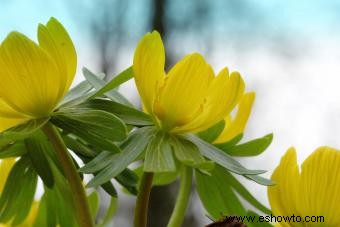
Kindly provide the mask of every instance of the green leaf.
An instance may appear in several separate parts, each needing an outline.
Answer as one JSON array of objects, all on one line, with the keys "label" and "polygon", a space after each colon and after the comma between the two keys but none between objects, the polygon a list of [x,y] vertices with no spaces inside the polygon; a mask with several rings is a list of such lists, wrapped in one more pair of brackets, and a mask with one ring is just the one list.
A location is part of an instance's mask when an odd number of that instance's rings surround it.
[{"label": "green leaf", "polygon": [[29,136],[46,123],[49,119],[50,118],[43,118],[39,119],[35,119],[11,128],[1,133],[0,134],[0,148],[5,146],[18,140],[24,139],[25,138]]},{"label": "green leaf", "polygon": [[171,144],[173,145],[173,149],[176,157],[180,162],[184,163],[184,164],[192,167],[210,171],[214,168],[214,163],[210,161],[207,161],[201,154],[199,150],[196,145],[189,141],[180,138],[174,137],[172,137]]},{"label": "green leaf", "polygon": [[96,109],[105,111],[113,114],[117,116],[121,119],[127,124],[129,124],[137,126],[144,126],[153,125],[153,122],[149,115],[132,107],[121,104],[120,103],[108,100],[102,99],[96,98],[98,99],[92,99],[73,107],[79,110],[80,109],[84,109],[84,111],[90,109]]},{"label": "green leaf", "polygon": [[111,197],[110,203],[108,209],[107,209],[103,219],[101,223],[97,226],[101,227],[104,227],[112,220],[114,215],[116,214],[118,206],[118,199],[114,197]]},{"label": "green leaf", "polygon": [[267,149],[267,148],[271,143],[273,138],[273,134],[269,134],[265,136],[264,137],[253,140],[242,144],[231,147],[225,150],[229,155],[236,156],[255,156],[260,154]]},{"label": "green leaf", "polygon": [[115,188],[111,182],[109,181],[105,183],[101,185],[100,185],[103,190],[111,196],[111,198],[116,197],[117,197],[117,192]]},{"label": "green leaf", "polygon": [[58,112],[54,115],[51,120],[54,124],[63,129],[74,134],[87,141],[87,139],[98,141],[97,145],[101,143],[115,141],[121,141],[125,139],[127,134],[127,129],[125,125],[119,118],[112,114],[104,111],[98,110],[93,110],[83,111]]},{"label": "green leaf", "polygon": [[137,130],[131,133],[127,140],[122,144],[122,151],[119,156],[115,159],[111,160],[111,163],[106,167],[88,183],[87,187],[95,187],[108,181],[119,174],[141,154],[144,150],[148,143],[154,128],[148,127],[137,129]]},{"label": "green leaf", "polygon": [[133,171],[127,168],[116,177],[117,181],[122,182],[124,182],[125,185],[134,186],[136,186],[138,182],[139,178]]},{"label": "green leaf", "polygon": [[153,185],[159,186],[166,185],[167,185],[173,182],[178,178],[179,172],[179,168],[177,168],[175,172],[165,172],[155,173],[153,181]]},{"label": "green leaf", "polygon": [[17,141],[17,142],[9,144],[0,149],[0,159],[2,159],[12,157],[16,157],[24,155],[27,151],[25,145],[22,141]]},{"label": "green leaf", "polygon": [[113,89],[117,87],[120,85],[133,77],[132,71],[132,67],[130,70],[130,68],[124,71],[120,74],[113,78],[109,83],[105,84],[105,81],[102,80],[88,69],[84,67],[83,70],[83,74],[86,79],[97,91],[89,98],[93,98],[104,95],[116,102],[117,102],[132,106],[132,104],[123,96],[116,90]]},{"label": "green leaf", "polygon": [[126,69],[119,74],[114,77],[111,81],[102,88],[101,89],[97,91],[96,96],[98,96],[107,92],[119,86],[134,77],[133,72],[132,66],[130,66],[130,67]]},{"label": "green leaf", "polygon": [[[48,209],[47,216],[47,222],[52,224],[47,226],[55,227],[58,223],[61,227],[70,227],[77,226],[75,216],[76,218],[75,209],[72,203],[69,202],[72,201],[72,193],[70,189],[69,185],[61,170],[57,166],[58,162],[57,162],[52,158],[50,152],[53,150],[48,150],[50,155],[47,157],[52,171],[55,182],[54,188],[50,189],[45,186],[45,192],[47,211]],[[54,154],[55,152],[51,153]]]},{"label": "green leaf", "polygon": [[205,157],[213,161],[227,169],[232,172],[242,175],[255,175],[260,174],[266,172],[262,170],[249,170],[244,167],[238,162],[230,156],[216,147],[193,135],[185,135],[185,138],[194,143]]},{"label": "green leaf", "polygon": [[[117,197],[117,192],[113,185],[110,181],[106,182],[99,186],[102,187],[104,191],[108,193],[110,196]],[[84,156],[83,155],[78,153],[78,157],[82,159],[82,161],[86,164],[93,160],[88,157]],[[95,176],[99,173],[97,172],[96,172],[91,173]],[[112,154],[112,153],[107,151],[103,151],[104,153],[108,153]],[[86,149],[91,149],[87,147],[86,147]],[[85,148],[85,145],[81,145],[84,146]],[[80,142],[78,141],[77,141],[75,142]],[[79,166],[78,169],[80,169]],[[93,157],[95,157],[94,155]]]},{"label": "green leaf", "polygon": [[90,209],[91,214],[94,220],[96,219],[97,213],[99,209],[100,199],[98,192],[94,191],[89,195],[87,196],[89,197],[87,197]]},{"label": "green leaf", "polygon": [[114,153],[107,151],[103,151],[99,154],[93,159],[90,162],[86,163],[86,165],[79,169],[80,172],[87,173],[95,173],[101,170],[109,165],[119,157],[121,155],[118,153],[114,154]]},{"label": "green leaf", "polygon": [[17,225],[21,223],[27,216],[30,210],[33,201],[37,183],[37,175],[32,167],[28,158],[23,156],[19,161],[16,162],[10,172],[0,199],[0,222],[5,223],[12,219],[12,225]]},{"label": "green leaf", "polygon": [[197,171],[195,172],[196,176],[196,186],[200,199],[208,213],[215,219],[219,219],[221,216],[221,214],[226,215],[245,215],[246,211],[239,199],[228,183],[227,176],[223,173],[225,172],[217,171],[215,167],[210,177]]},{"label": "green leaf", "polygon": [[147,172],[172,172],[176,171],[176,167],[171,148],[170,141],[167,135],[161,132],[156,134],[150,139],[150,140],[146,150],[145,158],[144,163],[144,171]]},{"label": "green leaf", "polygon": [[48,142],[45,136],[42,132],[43,131],[39,130],[30,137],[26,139],[25,138],[25,143],[28,154],[35,169],[38,174],[41,178],[44,183],[48,188],[52,188],[54,184],[54,180],[52,171],[47,160],[45,151],[49,149],[50,148],[46,147],[46,143]]},{"label": "green leaf", "polygon": [[233,138],[227,142],[218,144],[214,144],[215,146],[224,151],[225,151],[236,145],[243,137],[243,134],[242,133],[238,135]]},{"label": "green leaf", "polygon": [[206,130],[198,133],[198,136],[204,140],[211,143],[215,140],[216,140],[223,130],[225,126],[225,121],[223,120],[219,122]]},{"label": "green leaf", "polygon": [[137,195],[138,191],[137,188],[138,180],[138,176],[133,172],[129,169],[125,169],[124,171],[114,178],[125,188],[125,189],[133,195]]},{"label": "green leaf", "polygon": [[[33,227],[42,227],[40,226],[52,227],[56,226],[56,219],[51,220],[51,218],[50,219],[52,223],[48,223],[47,212],[46,198],[45,193],[41,198],[39,202],[39,207],[37,213],[37,215],[34,222]],[[56,216],[51,214],[49,215],[52,217],[54,217]],[[52,211],[50,210],[48,211],[52,213]]]},{"label": "green leaf", "polygon": [[[71,137],[73,136],[67,135],[63,135],[63,140],[67,147],[68,148],[75,152],[77,155],[81,155],[87,157],[95,157],[98,153],[96,150],[89,147],[84,144],[79,140],[76,138]],[[111,149],[110,150],[111,152]]]},{"label": "green leaf", "polygon": [[68,92],[62,101],[61,100],[60,106],[63,105],[67,105],[67,103],[73,100],[77,99],[81,97],[85,94],[89,92],[92,88],[88,81],[82,81],[82,82],[78,84],[78,85],[74,87],[70,90]]},{"label": "green leaf", "polygon": [[267,179],[257,175],[245,175],[245,177],[259,184],[266,186],[270,186],[275,184],[275,182],[274,182],[269,179]]},{"label": "green leaf", "polygon": [[[175,181],[177,178],[179,174],[179,168],[177,168],[175,172],[164,172],[154,173],[154,175],[152,183],[155,186],[160,186],[167,185]],[[138,176],[140,179],[142,175],[144,167],[145,166],[141,165],[139,167],[133,170]]]},{"label": "green leaf", "polygon": [[60,188],[55,188],[51,189],[45,188],[46,203],[47,209],[47,220],[48,226],[73,227],[77,226],[75,218],[75,212],[72,203],[68,202],[71,200],[65,200],[64,196],[59,189]]},{"label": "green leaf", "polygon": [[58,210],[56,202],[57,204],[58,202],[59,196],[55,191],[46,189],[44,194],[46,199],[46,209],[47,211],[46,216],[46,220],[47,226],[57,226],[58,224]]},{"label": "green leaf", "polygon": [[253,206],[260,210],[261,211],[267,214],[271,214],[271,211],[257,200],[238,180],[231,174],[227,171],[220,167],[217,167],[216,171],[224,172],[223,173],[227,181],[235,190],[239,195]]}]

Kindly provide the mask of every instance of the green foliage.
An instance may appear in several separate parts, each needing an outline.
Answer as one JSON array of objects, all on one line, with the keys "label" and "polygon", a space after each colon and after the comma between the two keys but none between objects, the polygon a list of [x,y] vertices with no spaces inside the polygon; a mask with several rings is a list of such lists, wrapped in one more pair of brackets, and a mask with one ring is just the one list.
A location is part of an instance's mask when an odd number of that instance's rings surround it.
[{"label": "green foliage", "polygon": [[[116,176],[120,173],[130,164],[137,159],[142,152],[143,152],[146,147],[152,132],[154,128],[147,127],[143,127],[145,128],[138,129],[131,133],[127,140],[122,144],[122,152],[114,158],[112,158],[111,162],[104,168],[88,183],[88,187],[95,187],[110,180],[112,178]],[[82,168],[81,167],[80,171],[85,172],[98,172],[97,168],[93,169],[90,169],[86,166],[91,165],[91,162],[97,162],[96,158],[90,162]]]},{"label": "green foliage", "polygon": [[13,225],[17,225],[21,223],[27,216],[30,210],[33,201],[37,183],[37,175],[28,157],[24,156],[18,161],[17,161],[11,170],[6,182],[5,186],[0,198],[0,223],[5,223],[11,220]]},{"label": "green foliage", "polygon": [[116,90],[114,88],[118,87],[120,85],[133,77],[132,70],[131,66],[130,68],[129,68],[113,78],[109,83],[105,84],[105,82],[96,75],[86,68],[83,68],[83,74],[86,79],[97,91],[89,97],[92,98],[98,97],[104,95],[113,101],[121,103],[132,106],[132,104],[123,96]]},{"label": "green foliage", "polygon": [[34,134],[26,139],[25,138],[25,143],[27,151],[27,152],[36,171],[42,180],[46,187],[51,188],[52,188],[54,184],[54,180],[51,168],[46,157],[45,151],[49,149],[51,149],[51,147],[46,147],[49,146],[48,141],[46,141],[45,135],[39,130]]},{"label": "green foliage", "polygon": [[112,141],[121,141],[125,139],[127,135],[127,129],[125,125],[119,118],[114,115],[110,113],[99,110],[92,110],[86,111],[78,110],[80,111],[59,112],[54,115],[51,120],[55,125],[61,128],[67,132],[71,133],[96,146],[102,147],[105,149],[110,146],[114,146]]},{"label": "green foliage", "polygon": [[67,109],[66,111],[73,111],[75,110],[73,109],[86,111],[91,110],[100,110],[113,114],[121,119],[127,124],[133,125],[136,126],[144,126],[153,125],[152,118],[151,120],[150,116],[130,106],[125,105],[120,103],[104,99],[103,99],[95,98],[97,99],[88,100],[80,104]]},{"label": "green foliage", "polygon": [[95,220],[99,209],[100,201],[99,193],[95,191],[94,191],[89,195],[87,196],[89,197],[87,197],[91,212],[91,214],[94,220]]},{"label": "green foliage", "polygon": [[193,135],[187,135],[184,137],[196,145],[199,149],[202,154],[206,157],[227,169],[235,173],[242,175],[255,175],[260,174],[266,172],[262,170],[249,170],[242,166],[241,164],[221,150],[214,146],[197,137]]},{"label": "green foliage", "polygon": [[160,132],[155,134],[149,139],[148,144],[146,151],[144,163],[144,171],[147,172],[174,172],[176,169],[176,167],[172,152],[170,141],[168,135],[163,133],[164,132]]},{"label": "green foliage", "polygon": [[[176,168],[176,171],[172,172],[160,172],[154,173],[153,181],[152,184],[156,186],[160,186],[167,185],[173,182],[178,178],[179,172],[179,168]],[[140,179],[142,175],[144,167],[145,166],[141,165],[139,167],[133,170]]]},{"label": "green foliage", "polygon": [[231,174],[227,171],[220,167],[219,167],[215,170],[221,172],[225,177],[225,178],[230,186],[245,200],[253,206],[259,210],[266,214],[271,214],[271,211],[257,200],[238,180]]},{"label": "green foliage", "polygon": [[206,130],[198,133],[198,136],[204,140],[211,143],[215,140],[216,140],[223,130],[225,126],[225,121],[223,120],[219,122]]},{"label": "green foliage", "polygon": [[260,154],[266,150],[271,143],[273,138],[273,134],[269,134],[264,136],[263,137],[252,140],[245,143],[234,146],[226,146],[225,144],[219,145],[215,145],[226,152],[230,155],[235,156],[255,156]]},{"label": "green foliage", "polygon": [[110,202],[108,209],[107,209],[102,221],[101,222],[98,226],[101,227],[107,226],[107,224],[111,221],[112,221],[113,216],[116,214],[118,206],[118,201],[116,197],[111,197]]},{"label": "green foliage", "polygon": [[[263,205],[254,197],[250,193],[239,181],[226,170],[220,166],[216,166],[216,168],[212,171],[211,176],[208,176],[196,171],[196,186],[200,199],[208,213],[215,219],[219,219],[221,216],[221,214],[226,215],[235,215],[242,216],[249,215],[249,211],[241,201],[240,197],[256,208],[262,212],[270,215],[271,211]],[[253,223],[246,223],[250,225]],[[253,212],[251,214],[257,214]]]},{"label": "green foliage", "polygon": [[214,167],[214,163],[205,159],[201,154],[197,146],[191,142],[187,140],[185,140],[179,137],[172,137],[172,144],[175,155],[178,160],[184,164],[191,167],[200,169],[202,171],[209,171],[213,169]]},{"label": "green foliage", "polygon": [[68,92],[62,101],[59,106],[68,105],[73,101],[77,100],[85,95],[93,88],[90,83],[87,82],[87,81],[83,81],[70,90]]},{"label": "green foliage", "polygon": [[2,159],[12,157],[18,157],[23,155],[27,152],[26,149],[25,144],[22,142],[24,141],[18,141],[16,142],[10,143],[6,145],[0,149],[0,159]]},{"label": "green foliage", "polygon": [[230,214],[235,215],[245,215],[246,211],[239,199],[235,193],[232,189],[228,182],[224,171],[218,171],[217,166],[210,177],[197,171],[195,172],[196,186],[200,199],[208,213],[215,219],[219,219],[221,216],[221,214],[226,215]]},{"label": "green foliage", "polygon": [[[72,194],[68,183],[58,165],[60,163],[53,157],[54,151],[52,154],[52,147],[44,146],[47,148],[51,148],[44,151],[48,154],[47,158],[54,177],[55,185],[51,189],[44,187],[45,191],[42,202],[44,204],[39,206],[38,217],[36,221],[35,226],[55,226],[60,225],[60,227],[70,227],[77,226],[76,219],[75,210],[71,201],[73,201]],[[48,211],[43,212],[45,208]],[[41,212],[42,217],[39,217]],[[41,141],[46,141],[45,139]],[[45,197],[45,203],[44,201]],[[42,209],[42,211],[39,210]]]},{"label": "green foliage", "polygon": [[139,178],[138,177],[134,172],[129,169],[126,169],[114,178],[130,193],[134,195],[137,195],[138,191],[137,190],[137,186]]},{"label": "green foliage", "polygon": [[225,151],[231,148],[239,143],[243,137],[243,134],[240,134],[236,136],[230,140],[224,143],[217,144],[213,144],[220,149]]},{"label": "green foliage", "polygon": [[27,122],[17,126],[11,128],[1,133],[0,134],[0,148],[2,148],[7,145],[13,143],[18,140],[24,139],[24,138],[28,137],[38,129],[44,125],[49,119],[50,118],[43,118],[39,119],[31,120]]}]

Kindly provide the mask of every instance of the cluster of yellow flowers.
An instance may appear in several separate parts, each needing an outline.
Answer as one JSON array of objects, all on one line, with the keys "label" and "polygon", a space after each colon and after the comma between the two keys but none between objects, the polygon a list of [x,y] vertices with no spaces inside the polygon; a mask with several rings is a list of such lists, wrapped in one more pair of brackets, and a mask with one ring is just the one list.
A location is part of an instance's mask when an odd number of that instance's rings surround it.
[{"label": "cluster of yellow flowers", "polygon": [[[150,115],[160,130],[171,134],[196,133],[206,130],[224,119],[225,126],[221,134],[215,139],[214,143],[219,144],[229,141],[243,132],[250,114],[255,97],[255,92],[244,93],[245,85],[241,75],[236,72],[229,73],[228,69],[224,68],[215,76],[211,67],[200,54],[195,53],[182,58],[167,74],[164,70],[165,60],[165,50],[160,36],[156,31],[145,35],[139,43],[136,49],[133,61],[134,78],[143,104],[144,111]],[[74,46],[67,32],[57,20],[52,19],[45,25],[39,25],[38,34],[39,45],[32,41],[22,34],[17,32],[10,33],[0,46],[0,132],[21,124],[30,120],[50,117],[67,92],[73,80],[76,71],[77,59]],[[321,147],[307,158],[300,169],[297,163],[294,147],[289,149],[272,175],[272,180],[277,184],[268,188],[268,195],[273,214],[278,215],[324,215],[325,221],[324,226],[340,226],[340,155],[340,151],[327,147]],[[5,180],[16,159],[3,159],[0,165],[0,195],[4,186]],[[35,203],[27,219],[21,226],[31,226],[39,204]],[[280,223],[285,226],[301,226],[301,223]],[[239,109],[233,118],[231,112],[235,107]]]}]

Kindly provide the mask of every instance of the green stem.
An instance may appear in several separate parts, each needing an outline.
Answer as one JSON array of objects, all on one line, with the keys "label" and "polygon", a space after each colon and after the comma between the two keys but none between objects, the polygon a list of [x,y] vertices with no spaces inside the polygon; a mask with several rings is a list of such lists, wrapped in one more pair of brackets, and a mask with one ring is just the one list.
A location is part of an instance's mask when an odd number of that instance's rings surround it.
[{"label": "green stem", "polygon": [[70,187],[76,212],[78,224],[82,227],[93,227],[94,225],[90,211],[85,191],[80,177],[77,172],[77,170],[73,163],[72,159],[68,153],[67,148],[62,139],[59,133],[55,127],[49,122],[42,127],[44,132],[49,139],[53,146],[58,158]]},{"label": "green stem", "polygon": [[154,174],[152,173],[144,172],[141,181],[139,191],[137,197],[134,216],[134,227],[145,227],[147,226],[148,208],[150,195],[152,186],[152,182]]},{"label": "green stem", "polygon": [[192,179],[192,168],[184,166],[183,167],[181,177],[180,187],[179,192],[174,209],[167,227],[181,227],[185,216],[185,212],[187,208],[191,191]]}]

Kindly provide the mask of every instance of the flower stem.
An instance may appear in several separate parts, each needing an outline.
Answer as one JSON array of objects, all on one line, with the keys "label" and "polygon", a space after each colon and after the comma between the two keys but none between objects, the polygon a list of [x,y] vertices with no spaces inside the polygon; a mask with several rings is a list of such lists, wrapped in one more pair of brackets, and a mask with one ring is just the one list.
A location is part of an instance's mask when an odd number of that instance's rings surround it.
[{"label": "flower stem", "polygon": [[145,227],[147,226],[148,208],[150,195],[152,186],[152,182],[154,174],[149,172],[144,172],[141,181],[139,191],[137,197],[135,209],[134,220],[134,227]]},{"label": "flower stem", "polygon": [[86,194],[80,177],[77,172],[76,168],[69,154],[68,153],[67,148],[64,142],[56,128],[49,122],[42,127],[45,134],[49,139],[53,146],[58,158],[70,187],[72,194],[74,204],[76,211],[77,219],[79,226],[84,227],[93,227],[94,225],[87,200]]},{"label": "flower stem", "polygon": [[185,216],[185,212],[188,205],[191,190],[192,180],[192,168],[191,168],[184,166],[182,168],[180,187],[179,192],[174,209],[167,227],[181,227]]}]

